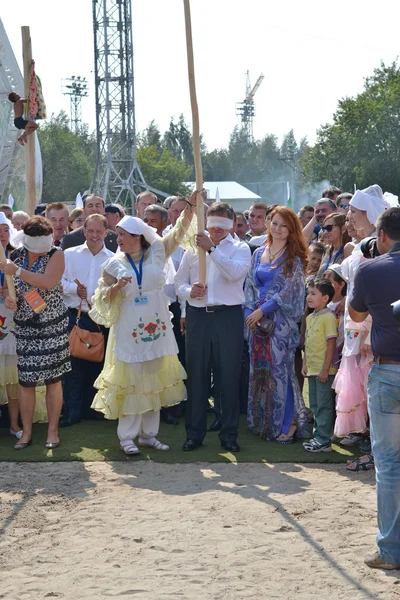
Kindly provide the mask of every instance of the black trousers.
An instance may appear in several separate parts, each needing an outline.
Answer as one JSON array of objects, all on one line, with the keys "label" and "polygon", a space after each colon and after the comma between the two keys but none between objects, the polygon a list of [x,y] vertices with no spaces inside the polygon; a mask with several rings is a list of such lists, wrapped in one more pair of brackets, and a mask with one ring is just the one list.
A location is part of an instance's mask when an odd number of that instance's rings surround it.
[{"label": "black trousers", "polygon": [[[72,370],[65,375],[63,388],[64,414],[64,419],[79,420],[82,418],[90,418],[98,415],[91,407],[96,391],[93,384],[103,368],[104,362],[96,363],[84,360],[71,356],[71,362]],[[80,327],[85,330],[92,332],[98,332],[99,328],[92,320],[87,313],[81,313],[80,322]],[[77,309],[69,309],[69,333],[76,323]],[[108,330],[104,328],[100,328],[102,332],[108,334]]]},{"label": "black trousers", "polygon": [[215,312],[210,312],[190,306],[187,307],[186,324],[186,357],[188,400],[186,406],[185,417],[187,438],[199,441],[203,440],[206,434],[207,420],[207,413],[206,409],[212,368],[218,383],[220,402],[220,417],[222,425],[219,435],[221,441],[236,441],[238,433],[239,411],[239,386],[243,347],[243,312],[240,305],[225,307]]}]

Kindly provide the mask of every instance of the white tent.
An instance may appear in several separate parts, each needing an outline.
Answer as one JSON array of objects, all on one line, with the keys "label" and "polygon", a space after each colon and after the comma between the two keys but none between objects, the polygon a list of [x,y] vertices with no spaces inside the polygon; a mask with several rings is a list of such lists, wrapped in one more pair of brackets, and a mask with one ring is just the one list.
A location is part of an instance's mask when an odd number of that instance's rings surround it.
[{"label": "white tent", "polygon": [[[204,182],[204,188],[207,192],[207,203],[211,203],[215,201],[218,188],[219,196],[219,200],[222,202],[226,202],[232,206],[235,211],[242,211],[248,209],[253,204],[257,202],[262,202],[262,198],[245,187],[234,181],[215,181],[211,182]],[[187,182],[187,185],[193,190],[195,187],[195,183],[191,182]]]}]

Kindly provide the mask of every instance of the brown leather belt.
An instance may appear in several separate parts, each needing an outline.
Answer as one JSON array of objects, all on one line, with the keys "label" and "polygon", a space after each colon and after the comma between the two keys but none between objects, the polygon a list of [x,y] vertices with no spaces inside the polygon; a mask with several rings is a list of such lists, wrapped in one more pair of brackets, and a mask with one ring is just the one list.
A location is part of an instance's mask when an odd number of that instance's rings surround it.
[{"label": "brown leather belt", "polygon": [[380,357],[374,357],[374,363],[377,364],[385,364],[400,365],[400,361],[393,360]]}]

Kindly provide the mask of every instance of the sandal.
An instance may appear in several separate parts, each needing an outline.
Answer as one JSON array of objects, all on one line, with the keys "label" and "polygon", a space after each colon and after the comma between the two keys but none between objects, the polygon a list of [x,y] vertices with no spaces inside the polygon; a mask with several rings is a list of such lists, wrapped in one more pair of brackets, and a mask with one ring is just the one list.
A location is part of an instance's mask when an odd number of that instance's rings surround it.
[{"label": "sandal", "polygon": [[[352,460],[347,463],[346,469],[353,472],[366,471],[371,470],[375,468],[374,462],[374,458],[372,454],[368,454],[367,456],[357,458]],[[368,460],[361,460],[365,458]],[[351,467],[352,464],[355,467]]]},{"label": "sandal", "polygon": [[139,438],[139,445],[148,447],[161,451],[165,451],[169,450],[169,446],[162,443],[154,437],[152,438]]},{"label": "sandal", "polygon": [[122,440],[120,443],[120,447],[123,452],[127,455],[133,455],[140,454],[140,451],[133,441],[134,440]]},{"label": "sandal", "polygon": [[[280,434],[276,440],[276,442],[285,445],[291,444],[294,442],[296,434],[297,427],[295,425],[291,425],[289,429],[289,430],[288,434]],[[289,436],[289,432],[294,429],[293,434]]]}]

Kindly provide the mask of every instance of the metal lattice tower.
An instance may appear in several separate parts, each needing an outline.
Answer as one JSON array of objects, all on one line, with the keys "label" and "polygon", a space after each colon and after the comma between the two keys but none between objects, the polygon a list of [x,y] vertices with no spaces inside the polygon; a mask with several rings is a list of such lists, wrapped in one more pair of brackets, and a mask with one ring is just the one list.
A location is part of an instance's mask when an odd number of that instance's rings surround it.
[{"label": "metal lattice tower", "polygon": [[253,88],[251,88],[249,70],[246,73],[246,95],[244,101],[240,103],[236,103],[236,114],[241,117],[242,126],[245,130],[249,141],[253,141],[253,119],[255,116],[255,108],[254,97],[264,78],[264,74],[261,74]]},{"label": "metal lattice tower", "polygon": [[97,130],[97,164],[92,189],[101,195],[106,202],[117,202],[133,207],[137,193],[144,189],[151,189],[145,181],[136,160],[135,114],[134,101],[134,79],[131,4],[131,0],[93,0],[94,49],[95,55],[96,120]]},{"label": "metal lattice tower", "polygon": [[82,98],[88,96],[88,87],[86,78],[73,76],[69,78],[62,80],[62,91],[64,95],[70,95],[70,124],[71,130],[75,131],[75,133],[79,133],[82,126],[82,111],[81,106]]}]

